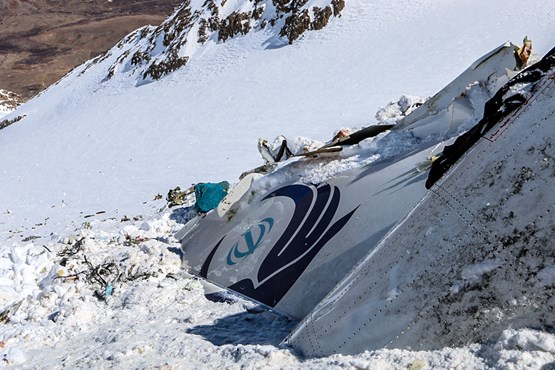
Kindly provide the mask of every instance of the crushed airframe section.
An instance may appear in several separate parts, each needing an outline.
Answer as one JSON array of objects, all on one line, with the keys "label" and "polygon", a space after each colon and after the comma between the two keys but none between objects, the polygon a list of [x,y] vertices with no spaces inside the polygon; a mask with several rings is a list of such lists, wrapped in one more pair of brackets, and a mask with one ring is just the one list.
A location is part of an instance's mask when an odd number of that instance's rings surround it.
[{"label": "crushed airframe section", "polygon": [[294,176],[283,177],[286,167],[250,182],[243,196],[225,207],[225,212],[211,212],[188,223],[176,236],[182,243],[187,270],[221,287],[233,290],[297,319],[303,319],[365,255],[372,251],[397,222],[407,214],[427,193],[425,186],[430,155],[439,153],[445,144],[450,144],[460,125],[475,118],[476,112],[468,98],[472,89],[479,89],[490,96],[507,81],[515,68],[514,45],[507,42],[478,60],[456,80],[410,114],[383,139],[387,142],[387,136],[404,135],[415,143],[391,156],[358,168],[343,172],[316,184],[304,183]]},{"label": "crushed airframe section", "polygon": [[[512,43],[508,42],[494,49],[477,60],[466,70],[444,88],[429,99],[421,106],[398,122],[395,129],[400,130],[410,129],[421,136],[429,134],[437,134],[437,127],[440,123],[444,133],[455,133],[463,122],[473,115],[470,90],[472,86],[480,85],[489,93],[493,95],[497,91],[518,73],[519,69],[515,60],[515,51],[518,47]],[[436,121],[436,125],[429,124]]]},{"label": "crushed airframe section", "polygon": [[[379,166],[353,171],[342,177],[332,179],[325,184],[315,185],[297,183],[281,184],[270,191],[255,194],[248,207],[233,209],[222,217],[216,212],[210,212],[204,217],[193,221],[182,240],[184,255],[189,271],[223,287],[233,290],[296,318],[303,318],[368,251],[369,246],[374,246],[397,221],[424,196],[426,175],[416,171],[416,164],[425,161],[431,148],[425,146],[414,154],[390,161],[386,164],[389,170],[385,172],[379,171],[384,168]],[[377,212],[383,201],[391,205]],[[370,196],[364,198],[359,196],[366,193]]]},{"label": "crushed airframe section", "polygon": [[[502,93],[503,103],[497,107],[509,114],[496,115],[499,120],[487,122],[489,129],[453,163],[449,171],[438,177],[428,193],[388,234],[330,293],[289,336],[287,343],[307,356],[321,356],[335,353],[350,354],[381,348],[409,348],[415,350],[430,350],[492,340],[503,330],[509,328],[553,328],[555,323],[555,180],[555,56],[552,50],[539,66],[520,77],[522,83]],[[517,95],[526,97],[513,109],[507,109]]]},{"label": "crushed airframe section", "polygon": [[478,124],[456,139],[454,144],[446,147],[441,156],[433,165],[428,179],[425,186],[429,188],[458,160],[463,156],[466,151],[480,139],[488,134],[494,125],[527,102],[532,92],[543,76],[553,67],[555,56],[555,48],[540,61],[518,75],[496,92],[494,96],[485,104],[484,115]]}]

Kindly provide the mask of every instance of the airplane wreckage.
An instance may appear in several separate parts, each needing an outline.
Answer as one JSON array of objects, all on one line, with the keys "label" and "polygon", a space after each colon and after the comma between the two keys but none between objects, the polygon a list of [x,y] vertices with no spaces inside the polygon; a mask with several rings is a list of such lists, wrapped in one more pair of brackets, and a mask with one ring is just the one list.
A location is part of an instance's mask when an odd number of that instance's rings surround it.
[{"label": "airplane wreckage", "polygon": [[[283,342],[306,356],[324,356],[336,353],[351,354],[382,348],[403,348],[430,350],[494,339],[504,328],[555,327],[555,191],[555,49],[530,67],[522,66],[522,50],[508,42],[482,57],[446,87],[392,126],[367,128],[356,134],[337,139],[316,151],[273,164],[267,174],[248,173],[216,208],[191,220],[175,235],[182,243],[186,270],[217,286],[233,291],[301,321]],[[393,135],[409,138],[411,144],[367,164],[338,173],[315,185],[291,175],[303,162],[336,160],[344,148],[374,135],[370,140],[385,142]],[[490,97],[485,106],[473,106],[473,88]]]}]

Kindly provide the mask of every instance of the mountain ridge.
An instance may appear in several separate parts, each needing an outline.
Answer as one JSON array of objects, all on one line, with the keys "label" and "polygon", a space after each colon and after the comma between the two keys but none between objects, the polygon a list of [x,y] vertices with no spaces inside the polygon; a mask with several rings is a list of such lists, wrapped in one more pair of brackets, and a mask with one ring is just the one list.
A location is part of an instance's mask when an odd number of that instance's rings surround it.
[{"label": "mountain ridge", "polygon": [[111,50],[89,62],[88,66],[101,62],[113,54],[118,54],[116,62],[112,63],[105,78],[110,80],[117,71],[137,76],[137,83],[156,80],[186,65],[199,46],[211,41],[215,43],[225,42],[230,39],[251,32],[269,29],[290,44],[300,38],[306,31],[323,29],[332,17],[338,17],[345,6],[345,0],[327,0],[323,1],[307,0],[289,2],[282,0],[249,0],[237,3],[229,3],[225,0],[208,0],[203,3],[187,0],[167,19],[158,27],[144,27],[131,33]]}]

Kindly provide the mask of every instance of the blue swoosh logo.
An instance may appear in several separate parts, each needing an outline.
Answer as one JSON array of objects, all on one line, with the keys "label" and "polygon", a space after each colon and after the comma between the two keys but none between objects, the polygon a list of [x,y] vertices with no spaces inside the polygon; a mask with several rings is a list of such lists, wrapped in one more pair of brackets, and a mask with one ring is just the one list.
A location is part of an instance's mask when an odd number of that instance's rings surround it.
[{"label": "blue swoosh logo", "polygon": [[[243,294],[269,306],[274,307],[285,295],[295,283],[319,252],[349,221],[358,208],[357,207],[341,217],[336,221],[332,222],[339,207],[341,195],[340,189],[329,184],[315,185],[293,184],[281,188],[267,195],[263,200],[279,197],[284,197],[293,200],[295,204],[295,209],[288,225],[262,262],[257,274],[257,287],[249,277],[227,287],[230,289]],[[253,253],[262,244],[263,236],[268,234],[273,224],[273,219],[266,218],[242,235],[247,249],[239,249],[240,243],[236,242],[228,254],[228,261],[231,265]],[[210,252],[201,269],[200,276],[207,278],[211,262],[224,239],[225,234]],[[251,231],[257,229],[260,233],[256,240]]]},{"label": "blue swoosh logo", "polygon": [[[274,222],[273,218],[266,218],[261,221],[254,227],[252,227],[243,234],[241,240],[237,241],[229,251],[226,259],[227,265],[231,266],[234,265],[253,253],[260,245],[264,238],[272,229]],[[253,235],[253,228],[258,230],[258,236],[255,242]],[[240,247],[243,241],[246,246],[246,249],[241,250]]]}]

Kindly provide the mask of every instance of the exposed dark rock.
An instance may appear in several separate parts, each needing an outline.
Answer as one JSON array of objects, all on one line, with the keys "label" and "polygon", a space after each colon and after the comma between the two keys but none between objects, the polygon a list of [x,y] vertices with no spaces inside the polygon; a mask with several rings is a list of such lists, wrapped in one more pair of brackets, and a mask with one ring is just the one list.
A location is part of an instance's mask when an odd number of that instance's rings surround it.
[{"label": "exposed dark rock", "polygon": [[17,122],[24,118],[26,116],[24,115],[20,116],[18,116],[12,119],[0,121],[0,130],[5,128],[12,124]]},{"label": "exposed dark rock", "polygon": [[[319,30],[325,27],[333,16],[338,16],[345,5],[344,0],[329,0],[329,5],[322,7],[311,6],[308,0],[246,0],[233,10],[228,8],[223,11],[225,0],[206,0],[200,8],[192,9],[190,0],[186,0],[171,16],[158,27],[145,27],[139,31],[132,33],[104,56],[91,63],[98,63],[114,53],[121,53],[116,49],[123,49],[125,44],[125,50],[108,69],[107,79],[111,78],[118,69],[118,65],[132,65],[132,69],[125,67],[120,69],[126,73],[137,75],[142,79],[150,78],[156,80],[186,65],[195,49],[195,45],[206,43],[209,39],[220,42],[225,42],[230,39],[257,30],[272,28],[277,35],[292,43],[309,30]],[[187,50],[183,50],[184,45],[188,45]]]},{"label": "exposed dark rock", "polygon": [[245,13],[233,12],[226,19],[222,20],[220,24],[219,29],[218,39],[225,42],[229,38],[234,37],[240,34],[245,34],[249,32],[251,28],[249,21],[252,17],[252,13],[250,12]]},{"label": "exposed dark rock", "polygon": [[315,20],[312,24],[312,28],[315,30],[319,30],[325,27],[328,23],[329,19],[333,14],[331,7],[330,8],[329,6],[322,9],[315,7],[313,8]]}]

